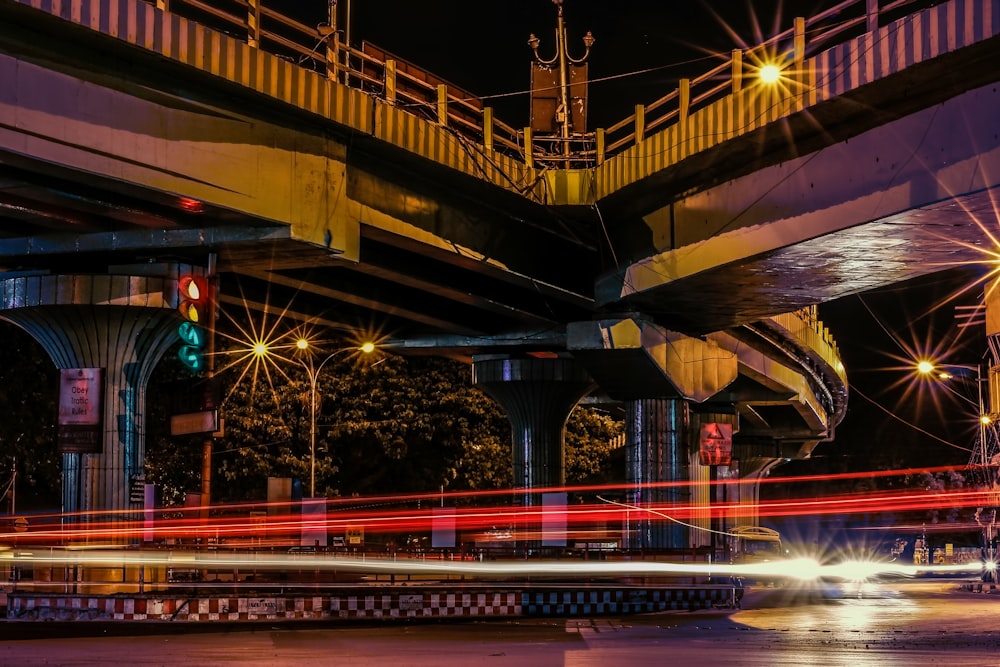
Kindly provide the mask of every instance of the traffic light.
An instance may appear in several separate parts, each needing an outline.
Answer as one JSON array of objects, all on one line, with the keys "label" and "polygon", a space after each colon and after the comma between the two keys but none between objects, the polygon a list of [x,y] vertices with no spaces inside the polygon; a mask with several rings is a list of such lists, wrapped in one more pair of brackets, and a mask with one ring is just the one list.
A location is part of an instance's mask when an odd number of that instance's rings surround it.
[{"label": "traffic light", "polygon": [[176,331],[181,344],[178,354],[180,361],[191,371],[197,373],[205,368],[206,361],[205,357],[207,343],[209,319],[209,310],[211,303],[208,281],[205,277],[187,274],[181,277],[178,282],[179,300],[179,311],[184,319]]}]

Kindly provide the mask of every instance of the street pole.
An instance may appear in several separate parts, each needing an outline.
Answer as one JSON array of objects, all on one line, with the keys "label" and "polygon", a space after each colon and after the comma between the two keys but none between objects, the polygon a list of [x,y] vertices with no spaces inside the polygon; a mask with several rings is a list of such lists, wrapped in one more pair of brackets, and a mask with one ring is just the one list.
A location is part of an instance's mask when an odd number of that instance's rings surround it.
[{"label": "street pole", "polygon": [[[550,59],[542,59],[538,52],[540,41],[534,34],[530,35],[528,43],[532,49],[537,63],[546,67],[557,64],[559,69],[559,86],[560,90],[559,105],[556,113],[560,128],[560,136],[563,146],[562,152],[564,157],[569,158],[572,153],[570,143],[572,120],[572,110],[570,104],[570,65],[582,65],[589,56],[589,51],[595,40],[589,30],[583,39],[586,50],[581,58],[574,58],[569,55],[566,40],[566,30],[564,18],[563,0],[551,0],[557,7],[556,54]],[[585,128],[577,128],[579,132],[584,132]]]},{"label": "street pole", "polygon": [[[213,251],[208,258],[207,275],[210,295],[208,312],[206,356],[206,371],[205,376],[209,392],[212,397],[213,410],[219,410],[214,398],[215,344],[216,314],[216,296],[218,292],[218,279],[216,275],[216,255]],[[209,516],[209,506],[211,502],[212,468],[212,461],[214,438],[214,434],[207,434],[203,443],[201,499],[202,509],[200,513],[203,518],[207,520]]]},{"label": "street pole", "polygon": [[310,350],[311,344],[304,338],[300,338],[295,345],[300,351],[310,355],[307,360],[295,357],[296,362],[303,367],[308,376],[310,384],[310,498],[315,498],[316,438],[316,421],[318,386],[318,379],[323,368],[329,361],[343,352],[358,351],[368,355],[376,349],[374,343],[367,342],[359,347],[336,350],[328,355],[317,366],[313,362]]},{"label": "street pole", "polygon": [[[318,379],[323,366],[344,350],[338,350],[328,355],[319,365],[315,366],[310,358],[309,362],[298,360],[306,371],[310,382],[310,498],[315,498],[315,479],[316,457],[315,451],[316,437],[316,418],[318,387]],[[309,347],[307,342],[305,345],[300,344],[299,349],[305,349]]]},{"label": "street pole", "polygon": [[318,371],[310,373],[311,392],[310,433],[310,498],[315,498],[315,465],[316,461],[315,452],[316,426],[316,409],[317,389]]}]

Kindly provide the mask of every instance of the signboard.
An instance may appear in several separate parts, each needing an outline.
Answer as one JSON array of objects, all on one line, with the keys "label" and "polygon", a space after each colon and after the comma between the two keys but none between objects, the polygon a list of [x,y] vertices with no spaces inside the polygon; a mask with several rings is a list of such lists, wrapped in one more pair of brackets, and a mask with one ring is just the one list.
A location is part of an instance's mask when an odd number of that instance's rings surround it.
[{"label": "signboard", "polygon": [[345,537],[348,546],[364,546],[364,530],[363,526],[347,526],[345,529]]},{"label": "signboard", "polygon": [[276,598],[248,598],[246,601],[247,609],[247,613],[251,615],[273,615],[277,613],[277,605]]},{"label": "signboard", "polygon": [[132,477],[130,485],[129,496],[129,503],[143,506],[145,502],[145,476],[141,474]]},{"label": "signboard", "polygon": [[424,607],[424,596],[421,594],[399,594],[399,607],[400,611],[421,611]]},{"label": "signboard", "polygon": [[700,443],[699,452],[700,464],[708,466],[728,466],[732,461],[732,439],[733,425],[725,423],[706,423],[701,426],[700,433]]},{"label": "signboard", "polygon": [[25,532],[28,527],[28,522],[27,518],[23,517],[18,517],[13,521],[14,530],[17,532]]},{"label": "signboard", "polygon": [[61,369],[58,417],[58,444],[60,453],[98,453],[102,452],[103,379],[104,371],[100,368],[82,368],[78,369]]},{"label": "signboard", "polygon": [[210,433],[216,433],[219,429],[219,419],[217,410],[212,409],[198,412],[178,414],[170,416],[170,435],[177,436]]},{"label": "signboard", "polygon": [[[562,109],[562,93],[559,68],[533,62],[531,67],[530,92],[530,126],[532,130],[541,134],[560,134],[562,129],[561,125]],[[572,134],[581,134],[586,132],[588,65],[584,63],[574,64],[568,66],[568,93],[570,129]]]}]

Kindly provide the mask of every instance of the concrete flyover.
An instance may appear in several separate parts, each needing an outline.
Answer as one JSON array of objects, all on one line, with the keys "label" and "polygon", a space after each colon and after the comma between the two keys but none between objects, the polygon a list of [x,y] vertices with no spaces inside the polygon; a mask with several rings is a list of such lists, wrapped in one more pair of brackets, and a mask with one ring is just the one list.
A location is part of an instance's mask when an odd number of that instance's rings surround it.
[{"label": "concrete flyover", "polygon": [[[861,17],[829,28],[831,12],[802,20],[767,48],[787,47],[793,67],[784,89],[765,92],[742,81],[756,50],[731,58],[732,81],[703,95],[692,94],[690,80],[666,98],[673,110],[657,120],[637,112],[630,145],[580,168],[555,168],[495,137],[501,125],[482,109],[477,144],[449,117],[447,91],[438,87],[437,117],[417,117],[395,103],[394,63],[365,61],[382,76],[379,94],[357,88],[360,72],[312,71],[265,51],[255,23],[240,24],[232,37],[183,16],[182,4],[136,0],[0,0],[0,130],[0,266],[11,281],[90,275],[135,281],[153,276],[169,282],[178,262],[207,269],[214,256],[223,308],[271,313],[345,331],[375,320],[399,352],[457,355],[471,360],[474,380],[505,406],[516,429],[513,460],[522,504],[538,502],[534,489],[564,483],[562,425],[571,408],[587,393],[622,404],[628,417],[626,478],[636,503],[716,502],[706,489],[689,497],[648,495],[649,482],[708,480],[723,474],[743,478],[741,521],[754,521],[755,480],[784,459],[808,456],[815,444],[831,437],[847,406],[847,378],[832,337],[816,316],[815,303],[911,276],[932,251],[967,260],[988,237],[968,211],[944,213],[958,203],[984,204],[992,187],[995,139],[989,134],[1000,9],[993,0],[897,3],[880,14],[879,2],[844,2]],[[706,546],[708,512],[691,530],[663,530],[652,520],[635,527],[635,548]],[[711,424],[732,426],[735,463],[725,470],[699,462],[699,428]],[[123,509],[123,492],[82,499],[80,509]],[[958,247],[921,221],[942,221],[961,229]],[[142,468],[141,428],[129,459],[112,464],[123,471]],[[46,325],[70,340],[84,333],[61,316]],[[838,163],[863,164],[855,182],[834,178]],[[918,238],[926,249],[896,263],[898,247]],[[946,142],[946,122],[969,127],[961,141]],[[27,302],[7,300],[2,316],[16,321]],[[875,236],[886,240],[858,255],[851,244]],[[807,41],[823,27],[829,43]],[[107,433],[104,452],[116,452]]]}]

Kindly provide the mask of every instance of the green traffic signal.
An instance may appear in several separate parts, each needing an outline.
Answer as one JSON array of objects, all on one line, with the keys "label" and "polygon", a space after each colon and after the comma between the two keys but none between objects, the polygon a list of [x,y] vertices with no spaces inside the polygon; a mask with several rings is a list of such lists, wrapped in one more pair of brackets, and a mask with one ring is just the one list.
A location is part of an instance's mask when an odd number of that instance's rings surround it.
[{"label": "green traffic signal", "polygon": [[202,349],[187,345],[182,345],[178,352],[178,357],[182,364],[192,372],[199,372],[205,367],[205,357]]},{"label": "green traffic signal", "polygon": [[206,343],[205,331],[198,326],[190,322],[184,322],[177,328],[177,333],[179,338],[185,345],[200,349],[204,348]]}]

